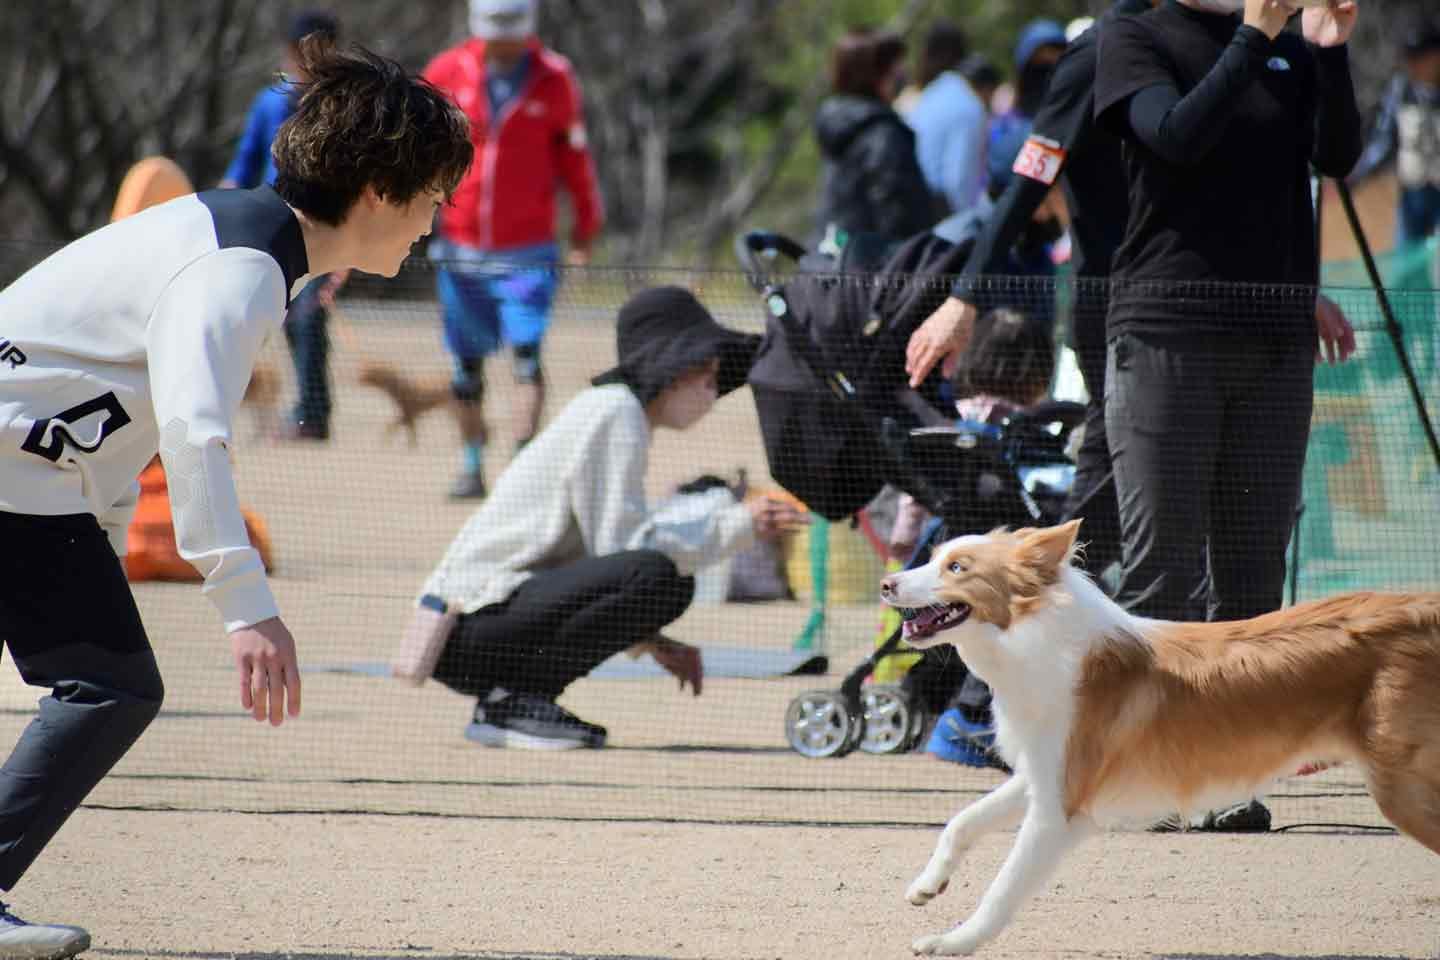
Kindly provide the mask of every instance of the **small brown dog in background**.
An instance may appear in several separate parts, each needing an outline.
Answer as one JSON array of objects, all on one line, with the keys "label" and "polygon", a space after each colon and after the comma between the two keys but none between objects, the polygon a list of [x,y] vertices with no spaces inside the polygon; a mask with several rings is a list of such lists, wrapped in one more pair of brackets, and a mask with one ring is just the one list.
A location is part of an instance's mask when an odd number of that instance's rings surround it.
[{"label": "small brown dog in background", "polygon": [[388,394],[395,403],[398,411],[395,420],[387,424],[384,430],[385,437],[402,426],[407,432],[410,446],[414,448],[418,444],[417,421],[421,416],[433,409],[451,404],[452,394],[449,381],[413,381],[393,366],[368,360],[360,366],[359,382],[364,385],[374,387]]}]

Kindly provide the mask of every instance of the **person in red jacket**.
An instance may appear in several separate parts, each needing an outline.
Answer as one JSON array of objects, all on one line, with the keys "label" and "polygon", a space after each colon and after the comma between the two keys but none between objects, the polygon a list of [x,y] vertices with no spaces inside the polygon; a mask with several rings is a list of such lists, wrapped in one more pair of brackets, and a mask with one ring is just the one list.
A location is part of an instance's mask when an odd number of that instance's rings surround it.
[{"label": "person in red jacket", "polygon": [[456,362],[452,387],[459,404],[465,467],[451,492],[452,498],[484,498],[483,453],[487,436],[482,407],[484,391],[483,360],[504,345],[510,346],[520,395],[515,427],[517,449],[537,433],[546,393],[540,351],[558,281],[559,250],[556,238],[557,194],[562,187],[569,193],[575,215],[568,262],[581,267],[589,261],[590,246],[604,216],[586,136],[579,86],[568,59],[542,45],[535,33],[537,0],[470,0],[470,39],[439,54],[424,70],[425,78],[452,96],[469,119],[477,159],[441,216],[438,235],[429,248],[437,267],[437,289],[443,312],[446,344]]}]

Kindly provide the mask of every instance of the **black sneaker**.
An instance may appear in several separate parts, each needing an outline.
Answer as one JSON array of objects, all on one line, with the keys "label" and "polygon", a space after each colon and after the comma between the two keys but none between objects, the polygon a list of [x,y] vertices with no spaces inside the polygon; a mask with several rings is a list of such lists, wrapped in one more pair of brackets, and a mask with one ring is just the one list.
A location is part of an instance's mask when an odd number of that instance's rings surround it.
[{"label": "black sneaker", "polygon": [[488,495],[483,475],[477,472],[465,472],[459,476],[449,491],[449,498],[456,500],[474,500],[483,499]]},{"label": "black sneaker", "polygon": [[1150,832],[1167,833],[1193,830],[1206,832],[1260,833],[1269,831],[1271,826],[1271,813],[1259,800],[1252,800],[1218,811],[1210,811],[1201,819],[1191,823],[1176,813],[1150,826]]},{"label": "black sneaker", "polygon": [[487,746],[535,750],[560,750],[604,747],[607,735],[606,728],[585,722],[551,700],[538,696],[522,694],[510,694],[501,699],[477,704],[472,721],[465,730],[465,738]]},{"label": "black sneaker", "polygon": [[1199,828],[1203,831],[1216,832],[1257,833],[1268,832],[1271,827],[1271,814],[1267,807],[1256,799],[1218,811],[1213,811],[1207,814]]}]

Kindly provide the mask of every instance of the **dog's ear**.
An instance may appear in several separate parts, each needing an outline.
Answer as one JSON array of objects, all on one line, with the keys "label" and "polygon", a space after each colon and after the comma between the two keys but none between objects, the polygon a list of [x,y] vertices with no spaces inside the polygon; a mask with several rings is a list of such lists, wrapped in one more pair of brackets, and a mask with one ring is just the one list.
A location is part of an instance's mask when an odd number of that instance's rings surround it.
[{"label": "dog's ear", "polygon": [[1067,563],[1075,544],[1081,520],[1076,519],[1060,525],[1025,532],[1016,549],[1020,563],[1044,575],[1047,580],[1053,580],[1062,566]]}]

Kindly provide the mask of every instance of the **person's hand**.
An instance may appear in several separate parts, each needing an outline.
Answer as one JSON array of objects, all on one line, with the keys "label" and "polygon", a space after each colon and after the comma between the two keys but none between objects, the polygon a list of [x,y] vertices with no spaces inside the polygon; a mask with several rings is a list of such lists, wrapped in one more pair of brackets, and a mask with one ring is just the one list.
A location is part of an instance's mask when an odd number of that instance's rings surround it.
[{"label": "person's hand", "polygon": [[1354,30],[1358,17],[1358,4],[1353,0],[1331,0],[1328,6],[1307,8],[1302,15],[1302,32],[1307,41],[1319,47],[1335,47],[1347,43]]},{"label": "person's hand", "polygon": [[1282,0],[1245,0],[1244,24],[1262,31],[1269,39],[1274,40],[1286,25],[1297,9]]},{"label": "person's hand", "polygon": [[684,690],[687,683],[691,686],[694,696],[699,696],[702,690],[703,680],[703,659],[700,650],[693,646],[661,636],[649,645],[649,652],[656,663],[678,679],[680,690]]},{"label": "person's hand", "polygon": [[932,371],[935,365],[943,359],[942,371],[946,377],[952,376],[960,356],[967,347],[972,336],[977,312],[974,305],[951,296],[918,327],[907,342],[906,369],[912,389],[918,387]]},{"label": "person's hand", "polygon": [[299,716],[301,709],[301,682],[294,641],[289,630],[277,616],[230,633],[230,638],[240,682],[241,705],[259,721],[268,720],[274,726],[282,725],[286,712],[292,717]]},{"label": "person's hand", "polygon": [[1317,299],[1316,314],[1318,337],[1316,358],[1332,365],[1346,361],[1357,350],[1354,329],[1337,303],[1322,294]]},{"label": "person's hand", "polygon": [[321,305],[328,309],[334,307],[337,293],[347,281],[351,270],[346,268],[341,270],[330,273],[318,288],[317,297]]},{"label": "person's hand", "polygon": [[566,262],[568,266],[581,268],[589,266],[591,262],[591,248],[587,245],[577,245],[571,247],[566,256]]},{"label": "person's hand", "polygon": [[761,495],[749,498],[745,502],[750,511],[757,539],[764,541],[771,541],[808,523],[808,517],[787,501]]}]

